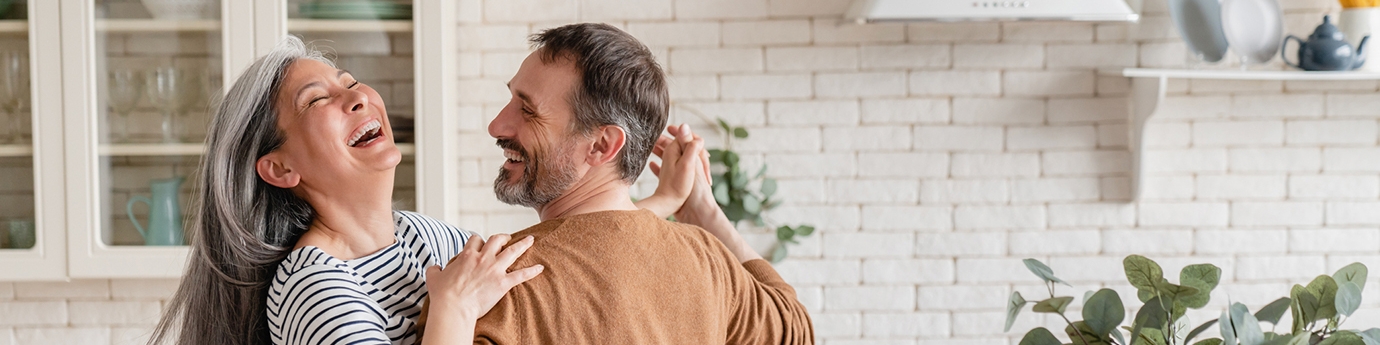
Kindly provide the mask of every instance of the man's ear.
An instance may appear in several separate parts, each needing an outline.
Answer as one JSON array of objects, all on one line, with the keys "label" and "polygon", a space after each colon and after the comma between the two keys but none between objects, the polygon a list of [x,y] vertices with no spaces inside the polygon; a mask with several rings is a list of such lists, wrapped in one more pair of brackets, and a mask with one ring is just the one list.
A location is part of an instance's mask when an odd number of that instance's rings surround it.
[{"label": "man's ear", "polygon": [[281,159],[281,155],[277,152],[272,152],[256,160],[255,168],[260,178],[271,185],[281,188],[287,189],[292,188],[299,184],[300,180],[300,175],[285,164]]},{"label": "man's ear", "polygon": [[588,164],[592,166],[598,166],[615,159],[624,147],[626,143],[626,132],[620,127],[613,125],[605,125],[596,130],[593,134],[593,140],[589,154],[586,159]]}]

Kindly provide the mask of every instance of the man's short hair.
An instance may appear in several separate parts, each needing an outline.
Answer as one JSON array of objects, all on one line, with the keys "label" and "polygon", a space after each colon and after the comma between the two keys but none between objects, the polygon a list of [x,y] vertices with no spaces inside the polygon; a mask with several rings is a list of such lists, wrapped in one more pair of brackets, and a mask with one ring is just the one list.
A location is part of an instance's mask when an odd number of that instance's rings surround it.
[{"label": "man's short hair", "polygon": [[626,132],[626,142],[618,157],[618,166],[622,179],[631,184],[640,175],[662,130],[666,125],[669,109],[669,97],[664,73],[649,49],[634,37],[610,25],[598,23],[582,23],[562,26],[545,30],[529,37],[533,47],[541,52],[540,57],[545,64],[560,59],[570,59],[580,74],[581,81],[569,97],[573,112],[573,133],[586,134],[600,126],[613,125],[620,127]]}]

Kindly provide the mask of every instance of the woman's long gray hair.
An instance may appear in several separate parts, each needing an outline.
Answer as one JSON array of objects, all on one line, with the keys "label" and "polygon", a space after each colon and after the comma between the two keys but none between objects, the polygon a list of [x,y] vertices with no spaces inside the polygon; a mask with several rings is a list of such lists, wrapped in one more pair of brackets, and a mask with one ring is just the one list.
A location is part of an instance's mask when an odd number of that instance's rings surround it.
[{"label": "woman's long gray hair", "polygon": [[276,98],[290,63],[300,59],[313,59],[333,65],[318,52],[310,49],[297,37],[287,37],[271,52],[248,67],[217,106],[208,131],[207,150],[201,162],[200,195],[196,200],[199,211],[189,236],[192,248],[186,271],[149,342],[157,345],[175,337],[178,344],[269,344],[270,340],[266,310],[267,291],[280,261],[288,254],[314,217],[313,207],[288,190],[270,185],[258,176],[255,166],[257,159],[279,148],[286,139],[277,124]]}]

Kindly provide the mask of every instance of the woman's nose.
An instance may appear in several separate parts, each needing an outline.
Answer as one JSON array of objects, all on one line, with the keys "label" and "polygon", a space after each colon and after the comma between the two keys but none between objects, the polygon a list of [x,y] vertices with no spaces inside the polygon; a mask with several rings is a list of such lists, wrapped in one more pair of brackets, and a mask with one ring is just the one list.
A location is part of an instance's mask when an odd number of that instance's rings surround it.
[{"label": "woman's nose", "polygon": [[358,90],[346,90],[347,93],[344,96],[347,101],[345,105],[347,112],[355,112],[362,111],[368,103],[369,99],[367,94]]}]

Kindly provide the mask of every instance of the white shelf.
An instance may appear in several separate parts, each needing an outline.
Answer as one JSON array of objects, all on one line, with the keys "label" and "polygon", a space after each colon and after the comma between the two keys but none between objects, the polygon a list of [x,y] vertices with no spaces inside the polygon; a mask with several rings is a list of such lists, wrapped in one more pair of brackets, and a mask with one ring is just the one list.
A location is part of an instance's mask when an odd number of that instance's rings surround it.
[{"label": "white shelf", "polygon": [[0,157],[16,157],[31,156],[33,152],[32,147],[27,145],[0,145]]},{"label": "white shelf", "polygon": [[217,20],[165,20],[143,19],[97,19],[95,27],[97,32],[158,32],[181,31],[192,32],[201,31],[205,32],[212,31],[217,31],[221,29],[221,22]]},{"label": "white shelf", "polygon": [[1152,69],[1131,68],[1120,71],[1122,76],[1137,78],[1201,79],[1226,80],[1258,80],[1281,81],[1336,81],[1359,80],[1380,80],[1380,73],[1359,71],[1331,72],[1315,72],[1291,70],[1200,70],[1178,69]]},{"label": "white shelf", "polygon": [[413,22],[409,20],[337,20],[315,19],[288,19],[288,30],[294,32],[413,32]]},{"label": "white shelf", "polygon": [[1128,68],[1120,71],[1119,75],[1131,78],[1131,91],[1129,99],[1128,128],[1128,145],[1132,155],[1132,201],[1138,200],[1143,194],[1142,178],[1145,171],[1143,150],[1145,138],[1145,124],[1157,115],[1159,107],[1165,97],[1165,90],[1169,79],[1233,80],[1278,81],[1337,81],[1380,80],[1380,73],[1355,71],[1341,72],[1314,72],[1291,70],[1207,70]]},{"label": "white shelf", "polygon": [[[101,145],[99,152],[104,156],[190,156],[201,155],[206,151],[202,143],[183,143],[167,144],[155,143],[153,144],[123,144]],[[32,150],[27,147],[20,147],[0,146],[0,156],[20,156],[31,154]],[[415,155],[415,145],[410,143],[401,143],[396,145],[403,156]],[[12,149],[16,154],[8,154]]]},{"label": "white shelf", "polygon": [[104,156],[189,156],[200,155],[204,153],[204,146],[200,143],[174,143],[170,144],[156,143],[151,144],[113,144],[101,145],[99,149],[100,154]]},{"label": "white shelf", "polygon": [[19,33],[28,31],[28,22],[25,20],[0,20],[0,33]]}]

